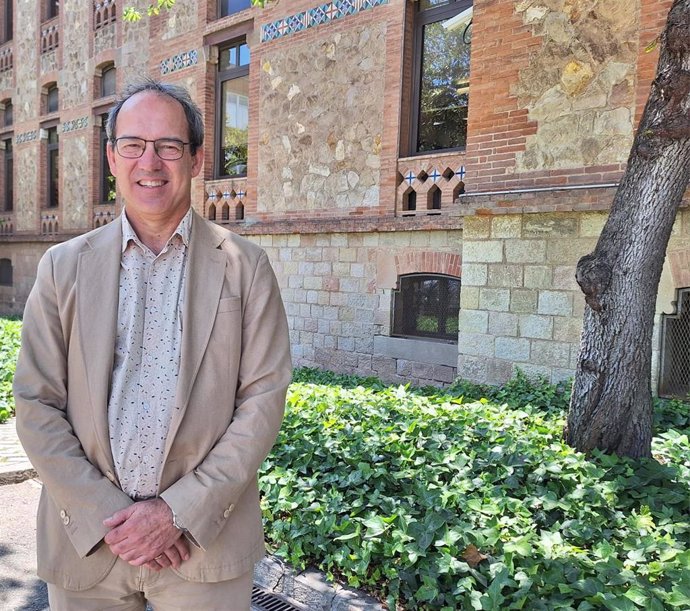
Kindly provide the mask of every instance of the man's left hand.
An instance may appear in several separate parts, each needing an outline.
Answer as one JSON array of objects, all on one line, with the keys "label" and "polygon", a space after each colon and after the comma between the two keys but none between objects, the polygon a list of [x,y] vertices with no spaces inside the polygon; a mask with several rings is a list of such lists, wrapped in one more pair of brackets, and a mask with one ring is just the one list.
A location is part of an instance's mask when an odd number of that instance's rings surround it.
[{"label": "man's left hand", "polygon": [[[183,533],[173,525],[172,509],[161,499],[152,499],[144,501],[137,502],[118,512],[103,522],[105,526],[111,529],[104,539],[113,553],[134,566],[141,566],[149,563],[172,547]],[[189,557],[187,551],[187,557],[182,556],[181,560],[185,560]]]}]

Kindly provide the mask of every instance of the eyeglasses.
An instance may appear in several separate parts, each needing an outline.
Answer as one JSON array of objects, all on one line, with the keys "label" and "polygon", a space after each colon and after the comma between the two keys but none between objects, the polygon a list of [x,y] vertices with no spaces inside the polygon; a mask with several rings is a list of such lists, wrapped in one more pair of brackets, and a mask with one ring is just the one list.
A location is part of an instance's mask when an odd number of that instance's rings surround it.
[{"label": "eyeglasses", "polygon": [[178,160],[183,156],[184,150],[184,146],[191,144],[175,139],[168,139],[164,138],[155,140],[147,140],[135,137],[121,137],[114,140],[115,147],[119,155],[125,158],[132,159],[140,158],[144,154],[147,143],[152,142],[157,155],[164,160]]}]

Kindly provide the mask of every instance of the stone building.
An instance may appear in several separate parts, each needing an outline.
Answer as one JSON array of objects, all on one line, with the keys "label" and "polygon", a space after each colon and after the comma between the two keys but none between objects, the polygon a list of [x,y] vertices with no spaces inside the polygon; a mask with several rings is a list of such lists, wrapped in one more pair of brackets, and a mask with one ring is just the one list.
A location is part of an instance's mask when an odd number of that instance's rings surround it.
[{"label": "stone building", "polygon": [[[273,262],[287,307],[296,363],[414,383],[450,383],[457,375],[477,381],[504,382],[517,366],[556,381],[574,373],[584,301],[573,279],[576,260],[593,248],[620,178],[658,58],[644,49],[662,29],[671,0],[475,0],[371,0],[285,0],[254,9],[248,0],[179,0],[171,11],[133,23],[122,21],[123,4],[145,8],[141,0],[0,0],[0,310],[19,314],[34,279],[37,260],[48,246],[111,221],[121,209],[105,160],[103,116],[125,83],[144,73],[186,86],[204,111],[206,123],[205,167],[193,186],[193,205],[200,214],[263,245]],[[690,287],[690,213],[683,210],[677,221],[659,296],[654,371],[688,361],[685,287]],[[661,329],[676,329],[672,342]]]}]

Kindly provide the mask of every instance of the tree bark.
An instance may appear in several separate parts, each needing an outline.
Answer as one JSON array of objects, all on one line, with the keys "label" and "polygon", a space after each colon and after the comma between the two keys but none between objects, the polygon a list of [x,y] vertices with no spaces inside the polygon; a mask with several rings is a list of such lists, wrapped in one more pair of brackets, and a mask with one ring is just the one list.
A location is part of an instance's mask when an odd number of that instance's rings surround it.
[{"label": "tree bark", "polygon": [[581,346],[565,433],[565,440],[578,450],[587,452],[597,448],[606,452],[635,457],[651,456],[652,430],[651,355],[656,296],[668,242],[679,205],[690,180],[690,0],[675,0],[670,10],[666,26],[660,38],[660,57],[655,80],[632,146],[626,169],[614,199],[609,216],[593,253],[582,257],[577,266],[576,277],[586,300]]}]

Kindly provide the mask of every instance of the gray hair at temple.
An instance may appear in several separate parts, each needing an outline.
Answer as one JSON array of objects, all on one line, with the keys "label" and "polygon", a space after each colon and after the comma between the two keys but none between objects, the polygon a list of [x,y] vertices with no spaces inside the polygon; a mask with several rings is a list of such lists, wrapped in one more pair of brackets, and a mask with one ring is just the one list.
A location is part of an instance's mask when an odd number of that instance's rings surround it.
[{"label": "gray hair at temple", "polygon": [[129,84],[115,104],[108,112],[106,127],[106,134],[109,141],[114,144],[117,117],[124,103],[134,95],[144,92],[154,92],[171,98],[182,105],[188,125],[189,133],[190,151],[191,155],[195,155],[198,148],[202,146],[204,138],[204,128],[201,110],[194,102],[186,89],[177,85],[161,82],[148,77]]}]

